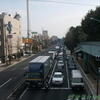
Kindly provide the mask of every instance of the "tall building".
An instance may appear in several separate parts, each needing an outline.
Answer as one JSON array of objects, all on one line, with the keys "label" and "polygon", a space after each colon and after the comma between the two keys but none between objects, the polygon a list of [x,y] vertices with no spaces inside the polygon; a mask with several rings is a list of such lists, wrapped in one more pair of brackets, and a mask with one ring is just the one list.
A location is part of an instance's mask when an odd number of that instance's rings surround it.
[{"label": "tall building", "polygon": [[20,20],[20,16],[21,15],[17,14],[13,17],[9,14],[3,13],[1,14],[0,15],[0,57],[2,62],[6,62],[4,61],[8,58],[10,59],[12,55],[16,56],[19,52],[20,53],[21,46],[22,42],[21,35],[21,27]]},{"label": "tall building", "polygon": [[47,30],[43,30],[42,32],[43,38],[43,40],[48,40],[49,39],[48,32]]},{"label": "tall building", "polygon": [[48,39],[49,41],[48,31],[47,30],[43,30],[42,32],[43,40],[43,48],[47,48],[49,43]]}]

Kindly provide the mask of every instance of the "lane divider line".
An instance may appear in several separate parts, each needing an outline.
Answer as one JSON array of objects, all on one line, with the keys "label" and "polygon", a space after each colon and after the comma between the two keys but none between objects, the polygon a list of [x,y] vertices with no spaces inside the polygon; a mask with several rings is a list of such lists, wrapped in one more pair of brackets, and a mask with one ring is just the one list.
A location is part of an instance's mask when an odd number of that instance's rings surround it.
[{"label": "lane divider line", "polygon": [[20,96],[18,100],[21,100],[25,93],[27,92],[28,88],[26,88]]},{"label": "lane divider line", "polygon": [[[56,87],[52,87],[48,89],[53,90],[71,90],[71,88],[64,87],[60,88]],[[43,91],[45,88],[42,88]]]},{"label": "lane divider line", "polygon": [[5,82],[1,85],[0,84],[0,88],[1,88],[6,85],[6,84],[12,80],[11,77],[9,80]]}]

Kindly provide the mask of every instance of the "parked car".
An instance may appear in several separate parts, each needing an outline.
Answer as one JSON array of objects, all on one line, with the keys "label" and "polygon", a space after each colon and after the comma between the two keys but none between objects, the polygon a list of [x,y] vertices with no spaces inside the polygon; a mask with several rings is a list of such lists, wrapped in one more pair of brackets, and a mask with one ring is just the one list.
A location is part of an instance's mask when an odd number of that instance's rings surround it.
[{"label": "parked car", "polygon": [[62,73],[63,72],[55,72],[52,78],[52,84],[57,85],[62,85],[63,83],[64,77]]}]

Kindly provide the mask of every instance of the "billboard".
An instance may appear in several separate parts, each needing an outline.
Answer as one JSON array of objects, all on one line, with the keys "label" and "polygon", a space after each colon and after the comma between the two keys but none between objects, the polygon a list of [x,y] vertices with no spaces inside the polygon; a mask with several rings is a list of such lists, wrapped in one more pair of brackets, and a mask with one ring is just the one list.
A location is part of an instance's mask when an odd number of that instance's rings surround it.
[{"label": "billboard", "polygon": [[26,38],[23,38],[22,41],[24,43],[32,43],[33,41],[33,39],[29,38],[30,39]]}]

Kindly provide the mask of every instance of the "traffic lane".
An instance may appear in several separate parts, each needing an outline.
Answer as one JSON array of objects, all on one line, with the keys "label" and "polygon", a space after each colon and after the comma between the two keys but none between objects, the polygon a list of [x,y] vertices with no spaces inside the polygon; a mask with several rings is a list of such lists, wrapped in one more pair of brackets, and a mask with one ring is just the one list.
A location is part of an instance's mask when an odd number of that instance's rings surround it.
[{"label": "traffic lane", "polygon": [[[0,82],[0,88],[1,86],[0,93],[0,100],[3,99],[1,100],[5,100],[6,97],[10,94],[12,94],[10,92],[14,89],[19,82],[19,81],[23,79],[24,78],[23,74],[24,76],[25,69],[24,69],[26,65],[26,63],[27,63],[32,59],[39,55],[42,55],[40,54],[42,53],[38,54],[37,55],[30,58],[29,59],[22,62],[14,66],[14,67],[2,72],[3,73],[0,73],[1,74],[0,79],[1,77]],[[46,52],[41,52],[44,53]],[[15,68],[17,69],[12,69]]]},{"label": "traffic lane", "polygon": [[[72,57],[70,57],[67,62],[68,69],[69,79],[69,84],[71,87],[71,75],[72,73],[71,74],[72,68],[69,66],[73,65],[71,66],[75,65],[75,62],[72,61]],[[81,91],[85,94],[87,93],[85,89],[85,88]],[[75,92],[73,89],[73,93],[76,94],[80,91],[78,91],[76,90]]]},{"label": "traffic lane", "polygon": [[[26,60],[19,63],[10,68],[8,68],[8,69],[1,72],[0,73],[0,85],[1,85],[11,77],[13,77],[13,74],[17,73],[16,76],[20,73],[24,73],[25,71],[25,67],[27,67],[29,62],[30,61],[38,56],[43,55],[45,54],[46,56],[46,52],[47,53],[49,49],[46,50],[41,52],[33,56],[28,59],[26,59]],[[20,70],[21,70],[21,71],[20,72]],[[23,71],[22,72],[22,70],[23,70]]]},{"label": "traffic lane", "polygon": [[71,94],[73,93],[69,90],[64,90],[60,89],[56,90],[49,90],[48,92],[44,90],[38,90],[28,89],[24,95],[22,96],[21,96],[20,100],[66,100],[68,95]]},{"label": "traffic lane", "polygon": [[38,90],[30,89],[28,89],[21,95],[19,100],[67,100],[67,99],[69,95],[73,95],[77,96],[75,95],[83,96],[81,95],[86,95],[85,91],[73,91],[70,89],[61,89],[57,88],[59,89],[50,89],[49,91],[41,90],[36,89]]},{"label": "traffic lane", "polygon": [[60,72],[62,72],[64,76],[64,80],[62,85],[53,85],[52,83],[52,79],[51,82],[51,87],[60,87],[58,88],[62,87],[60,88],[64,87],[62,88],[68,88],[68,81],[66,69],[66,64],[64,62],[64,65],[60,71],[58,67],[56,63],[55,71],[54,72],[62,71]]},{"label": "traffic lane", "polygon": [[19,77],[13,77],[15,78],[11,77],[10,79],[0,86],[0,100],[6,100],[7,98],[12,92],[18,84],[20,79],[21,81],[23,77],[22,76],[22,75],[17,76]]}]

